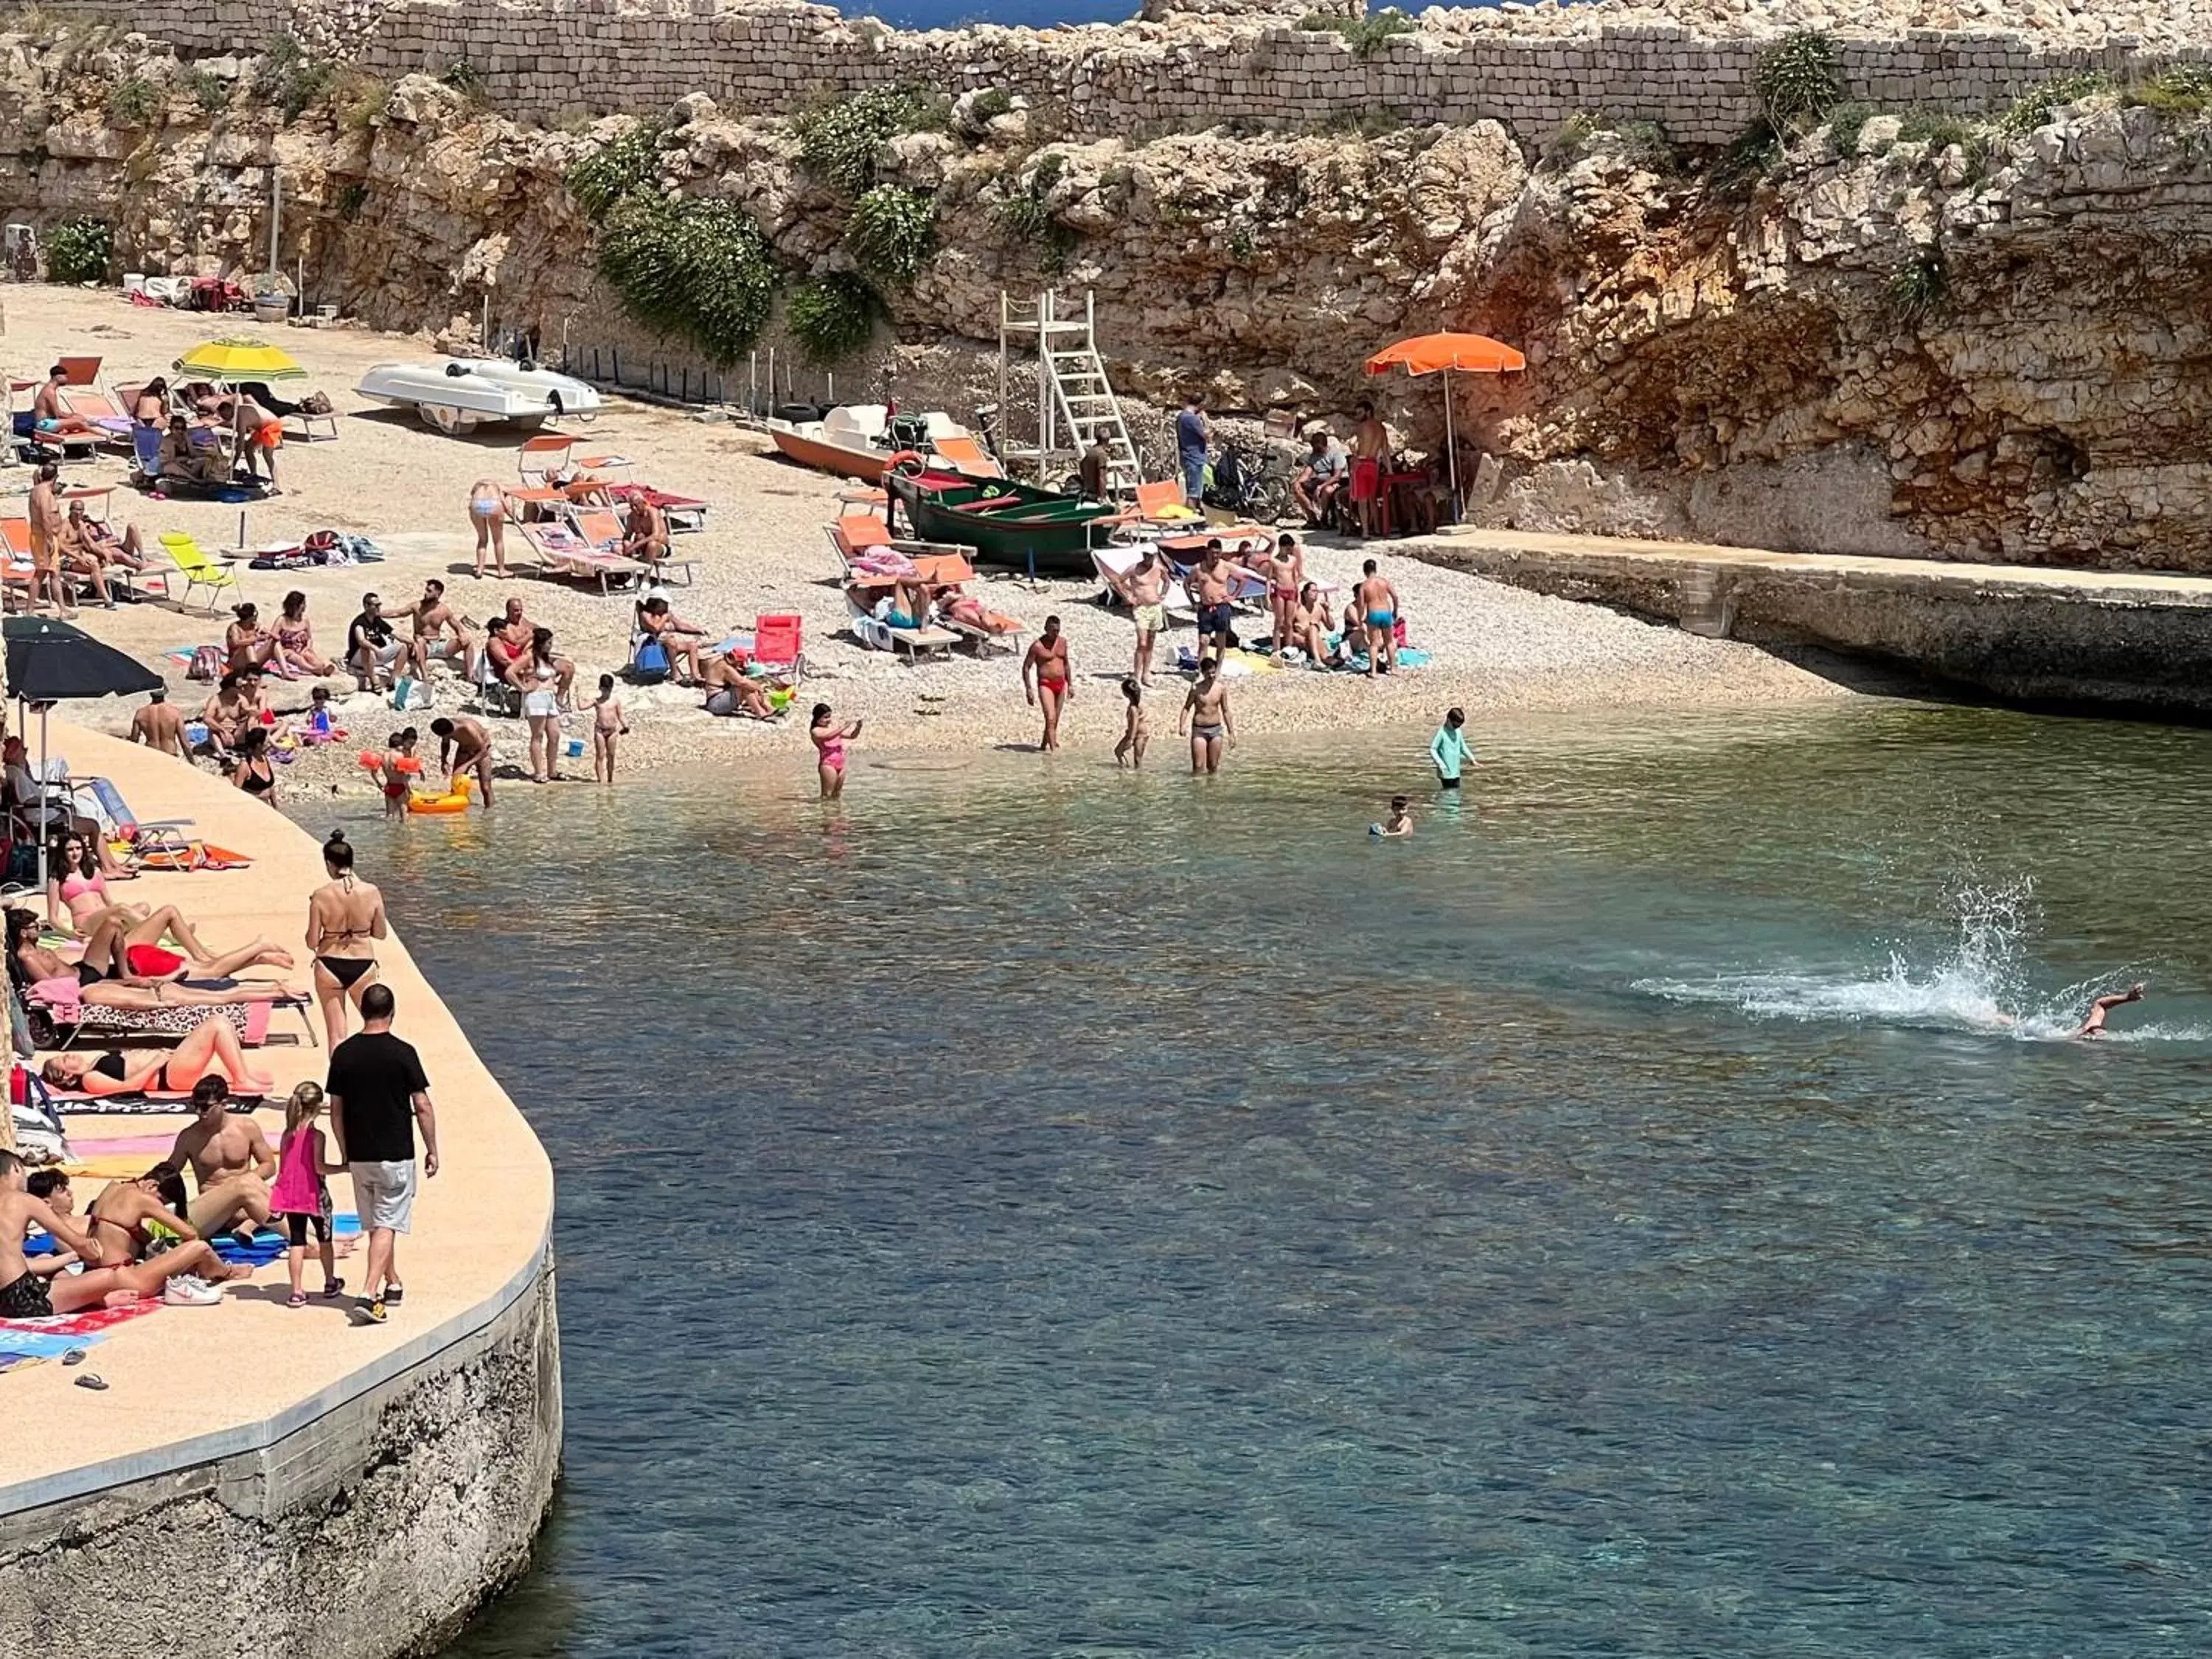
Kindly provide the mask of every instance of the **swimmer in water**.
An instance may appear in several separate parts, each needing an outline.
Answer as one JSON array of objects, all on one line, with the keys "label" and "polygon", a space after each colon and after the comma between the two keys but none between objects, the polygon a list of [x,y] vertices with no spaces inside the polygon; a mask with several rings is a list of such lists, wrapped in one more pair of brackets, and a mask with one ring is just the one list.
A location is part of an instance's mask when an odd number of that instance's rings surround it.
[{"label": "swimmer in water", "polygon": [[1370,826],[1371,833],[1378,836],[1398,837],[1411,836],[1413,828],[1407,796],[1393,797],[1390,805],[1390,816],[1384,823]]},{"label": "swimmer in water", "polygon": [[2108,1012],[2116,1006],[2143,1000],[2145,986],[2140,982],[2131,986],[2125,993],[2099,997],[2095,1000],[2081,1028],[2071,1035],[2077,1040],[2094,1039],[2104,1034]]}]

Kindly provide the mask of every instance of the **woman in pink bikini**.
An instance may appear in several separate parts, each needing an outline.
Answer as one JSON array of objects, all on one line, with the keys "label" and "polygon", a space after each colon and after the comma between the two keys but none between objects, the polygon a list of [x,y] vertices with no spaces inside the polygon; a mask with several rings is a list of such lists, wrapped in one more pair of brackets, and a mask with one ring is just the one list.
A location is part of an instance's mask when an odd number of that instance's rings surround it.
[{"label": "woman in pink bikini", "polygon": [[841,799],[846,772],[845,744],[860,737],[863,720],[841,725],[833,719],[831,708],[828,703],[818,703],[812,708],[809,734],[817,750],[817,768],[822,799]]}]

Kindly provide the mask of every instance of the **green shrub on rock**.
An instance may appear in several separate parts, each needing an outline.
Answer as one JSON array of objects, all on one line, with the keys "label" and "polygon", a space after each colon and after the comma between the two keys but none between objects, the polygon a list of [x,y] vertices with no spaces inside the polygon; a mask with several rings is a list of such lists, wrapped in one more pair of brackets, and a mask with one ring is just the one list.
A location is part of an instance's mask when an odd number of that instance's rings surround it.
[{"label": "green shrub on rock", "polygon": [[56,283],[69,284],[104,280],[112,257],[113,231],[110,223],[81,216],[57,225],[46,235],[48,278]]},{"label": "green shrub on rock", "polygon": [[862,270],[902,286],[912,283],[934,247],[937,222],[936,201],[929,194],[897,185],[884,184],[873,186],[860,197],[846,222],[842,239]]},{"label": "green shrub on rock", "polygon": [[860,275],[837,271],[816,277],[793,291],[785,308],[786,330],[811,360],[824,363],[841,362],[864,348],[887,313],[881,297]]},{"label": "green shrub on rock", "polygon": [[882,143],[902,133],[943,127],[950,103],[912,88],[881,88],[825,103],[801,114],[795,122],[803,166],[819,180],[848,198],[858,198],[875,182],[876,155]]},{"label": "green shrub on rock", "polygon": [[1839,59],[1832,40],[1819,31],[1800,30],[1784,36],[1761,52],[1753,75],[1753,91],[1768,126],[1778,135],[1810,131],[1845,96]]},{"label": "green shrub on rock", "polygon": [[161,106],[161,98],[158,88],[143,77],[133,76],[120,82],[109,91],[103,107],[110,122],[121,130],[135,130],[146,126]]},{"label": "green shrub on rock", "polygon": [[778,279],[766,240],[750,215],[735,203],[690,198],[672,203],[643,191],[615,204],[602,226],[598,269],[629,315],[644,325],[696,346],[712,363],[727,367],[750,349],[768,320]]}]

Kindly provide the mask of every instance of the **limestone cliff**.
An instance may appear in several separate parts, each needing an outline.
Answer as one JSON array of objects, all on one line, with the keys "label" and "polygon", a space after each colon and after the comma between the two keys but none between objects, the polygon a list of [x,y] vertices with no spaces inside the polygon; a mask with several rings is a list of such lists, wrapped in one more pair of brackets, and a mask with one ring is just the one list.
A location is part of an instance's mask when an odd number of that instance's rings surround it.
[{"label": "limestone cliff", "polygon": [[[839,367],[841,389],[896,381],[903,397],[964,409],[988,394],[999,290],[1094,289],[1119,383],[1158,404],[1195,383],[1224,404],[1332,411],[1370,390],[1417,441],[1436,441],[1441,409],[1433,386],[1363,380],[1360,360],[1398,335],[1455,325],[1522,343],[1532,370],[1508,383],[1461,384],[1459,416],[1490,454],[1479,511],[1495,522],[1761,541],[1792,547],[2212,570],[2211,128],[2188,107],[2156,111],[2103,94],[2002,125],[1855,114],[1775,155],[1682,154],[1652,131],[1577,131],[1538,153],[1495,124],[1052,140],[1042,113],[1019,109],[895,138],[876,157],[876,174],[933,197],[937,245],[870,353]],[[388,86],[343,74],[305,98],[275,97],[264,65],[225,58],[185,64],[143,39],[0,40],[0,196],[7,216],[48,223],[83,213],[116,224],[118,269],[234,271],[262,264],[271,165],[283,175],[283,266],[304,262],[309,294],[380,328],[445,329],[480,312],[561,340],[651,349],[593,276],[591,227],[562,183],[565,169],[627,124],[558,132],[515,125],[425,76]],[[793,275],[842,267],[845,202],[803,167],[789,123],[732,118],[696,96],[672,111],[657,155],[664,188],[743,203]],[[1008,197],[1030,197],[1039,212],[1010,218]]]}]

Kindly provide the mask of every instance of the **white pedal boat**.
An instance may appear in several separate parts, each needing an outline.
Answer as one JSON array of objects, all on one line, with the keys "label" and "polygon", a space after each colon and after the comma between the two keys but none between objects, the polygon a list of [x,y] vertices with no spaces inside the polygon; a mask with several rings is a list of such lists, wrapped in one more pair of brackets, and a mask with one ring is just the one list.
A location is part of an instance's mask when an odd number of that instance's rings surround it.
[{"label": "white pedal boat", "polygon": [[482,423],[507,422],[524,431],[536,430],[551,418],[591,419],[603,407],[599,392],[587,383],[544,368],[500,359],[448,360],[428,362],[378,364],[365,372],[356,389],[357,395],[392,406],[414,409],[425,423],[448,434],[465,432]]}]

